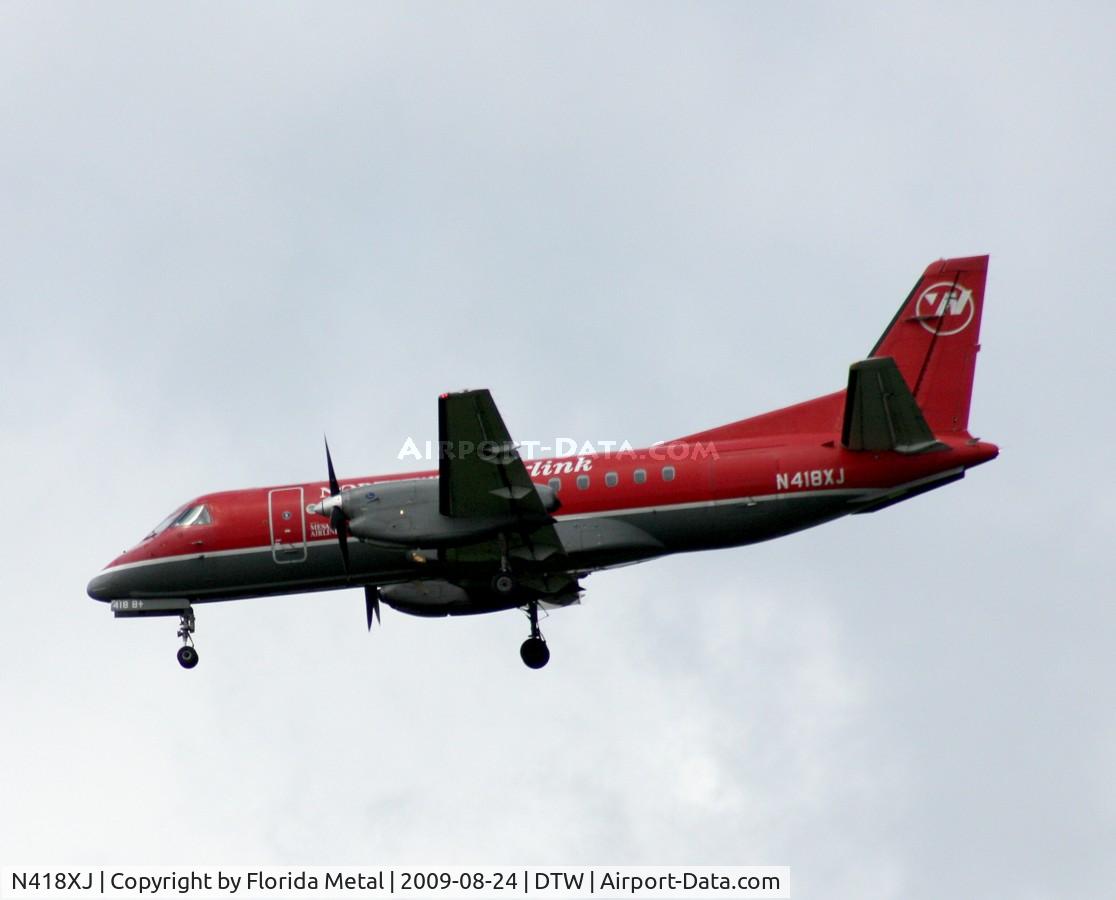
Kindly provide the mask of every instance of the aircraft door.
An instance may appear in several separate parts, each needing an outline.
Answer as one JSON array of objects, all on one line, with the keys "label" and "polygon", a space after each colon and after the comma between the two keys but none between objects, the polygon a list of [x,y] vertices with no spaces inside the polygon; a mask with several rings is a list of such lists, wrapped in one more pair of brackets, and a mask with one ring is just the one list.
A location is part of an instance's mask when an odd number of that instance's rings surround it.
[{"label": "aircraft door", "polygon": [[302,487],[276,489],[270,491],[268,500],[270,532],[273,559],[277,563],[282,564],[303,562],[307,558],[305,516],[305,506]]}]

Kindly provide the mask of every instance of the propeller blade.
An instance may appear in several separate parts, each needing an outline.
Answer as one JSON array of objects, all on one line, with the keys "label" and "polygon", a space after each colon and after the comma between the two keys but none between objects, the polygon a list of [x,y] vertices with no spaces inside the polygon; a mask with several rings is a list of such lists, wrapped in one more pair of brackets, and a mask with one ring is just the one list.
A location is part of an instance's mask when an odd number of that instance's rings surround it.
[{"label": "propeller blade", "polygon": [[365,600],[368,629],[371,632],[373,616],[378,624],[381,621],[380,614],[380,602],[379,589],[375,587],[365,586]]},{"label": "propeller blade", "polygon": [[347,520],[342,509],[336,506],[330,513],[330,522],[331,526],[336,532],[338,536],[339,546],[346,575],[350,575],[348,536]]},{"label": "propeller blade", "polygon": [[336,477],[327,439],[323,436],[327,458],[327,464],[330,488],[330,496],[337,496],[340,492],[340,487]]},{"label": "propeller blade", "polygon": [[339,533],[346,528],[346,518],[343,510],[339,507],[334,507],[330,512],[330,524],[333,529]]},{"label": "propeller blade", "polygon": [[[337,532],[344,571],[347,577],[350,573],[347,520],[343,510],[340,506],[334,506],[330,512],[330,525]],[[327,465],[330,489],[330,496],[338,496],[340,492],[340,486],[336,476],[330,452],[327,438],[323,435],[327,459]]]}]

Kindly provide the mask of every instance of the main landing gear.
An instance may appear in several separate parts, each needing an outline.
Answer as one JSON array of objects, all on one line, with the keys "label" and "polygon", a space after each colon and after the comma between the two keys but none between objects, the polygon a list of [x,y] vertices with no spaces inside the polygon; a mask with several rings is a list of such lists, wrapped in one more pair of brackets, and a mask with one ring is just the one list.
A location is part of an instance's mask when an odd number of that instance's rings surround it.
[{"label": "main landing gear", "polygon": [[523,661],[529,668],[540,669],[546,665],[550,658],[550,652],[539,628],[538,615],[538,600],[533,600],[528,603],[527,612],[530,621],[531,631],[530,637],[521,644],[520,654]]},{"label": "main landing gear", "polygon": [[509,597],[516,592],[518,585],[513,575],[507,572],[501,572],[492,579],[492,587],[495,592],[502,597]]},{"label": "main landing gear", "polygon": [[[527,613],[530,621],[531,631],[530,637],[521,644],[520,654],[523,661],[529,668],[539,669],[545,666],[550,658],[550,652],[539,628],[538,617],[538,600],[532,599],[527,604]],[[519,591],[520,585],[510,570],[506,553],[506,540],[501,535],[501,568],[499,573],[493,577],[491,584],[492,590],[500,597],[511,598]]]},{"label": "main landing gear", "polygon": [[492,578],[491,587],[495,593],[504,598],[509,598],[518,591],[519,587],[517,580],[511,571],[507,553],[507,536],[501,533],[498,537],[500,552],[500,571]]},{"label": "main landing gear", "polygon": [[[520,654],[525,665],[532,669],[541,669],[549,662],[550,652],[539,628],[539,603],[537,599],[530,599],[525,606],[530,623],[530,636],[521,645]],[[509,568],[504,543],[502,539],[501,570],[492,578],[491,587],[494,593],[500,597],[510,599],[520,592],[521,586],[518,580]]]},{"label": "main landing gear", "polygon": [[190,669],[196,666],[199,660],[198,654],[193,644],[192,635],[195,630],[195,616],[192,608],[188,607],[180,612],[180,626],[176,636],[182,639],[183,645],[178,651],[177,655],[178,661],[183,668]]}]

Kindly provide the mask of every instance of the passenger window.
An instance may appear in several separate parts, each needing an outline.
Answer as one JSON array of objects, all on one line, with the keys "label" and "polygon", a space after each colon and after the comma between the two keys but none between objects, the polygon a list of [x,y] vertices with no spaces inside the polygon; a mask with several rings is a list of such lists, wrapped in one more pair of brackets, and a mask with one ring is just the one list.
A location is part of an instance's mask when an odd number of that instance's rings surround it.
[{"label": "passenger window", "polygon": [[584,490],[588,488],[590,483],[589,475],[579,475],[576,482],[578,490]]},{"label": "passenger window", "polygon": [[636,484],[642,484],[646,482],[646,470],[642,469],[635,469],[633,473],[633,479]]},{"label": "passenger window", "polygon": [[548,480],[548,485],[554,493],[558,493],[561,488],[561,480],[558,478],[552,478]]},{"label": "passenger window", "polygon": [[615,472],[608,472],[605,476],[605,484],[609,487],[614,487],[618,484],[619,478],[618,474]]},{"label": "passenger window", "polygon": [[667,466],[662,469],[662,479],[665,481],[673,481],[675,477],[675,468],[672,466]]}]

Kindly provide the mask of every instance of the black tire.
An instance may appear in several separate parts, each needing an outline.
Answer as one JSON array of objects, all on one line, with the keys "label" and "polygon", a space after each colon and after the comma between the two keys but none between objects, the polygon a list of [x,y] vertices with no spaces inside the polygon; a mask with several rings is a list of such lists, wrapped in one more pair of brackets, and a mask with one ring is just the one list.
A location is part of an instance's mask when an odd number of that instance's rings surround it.
[{"label": "black tire", "polygon": [[198,653],[194,647],[187,645],[179,649],[177,655],[178,661],[183,668],[187,669],[191,669],[195,667],[199,660]]},{"label": "black tire", "polygon": [[508,596],[515,592],[517,585],[514,577],[508,573],[500,573],[492,579],[492,587],[495,592],[503,596]]},{"label": "black tire", "polygon": [[548,663],[550,658],[550,652],[545,641],[540,638],[528,638],[521,646],[520,652],[522,660],[529,668],[540,669]]}]

